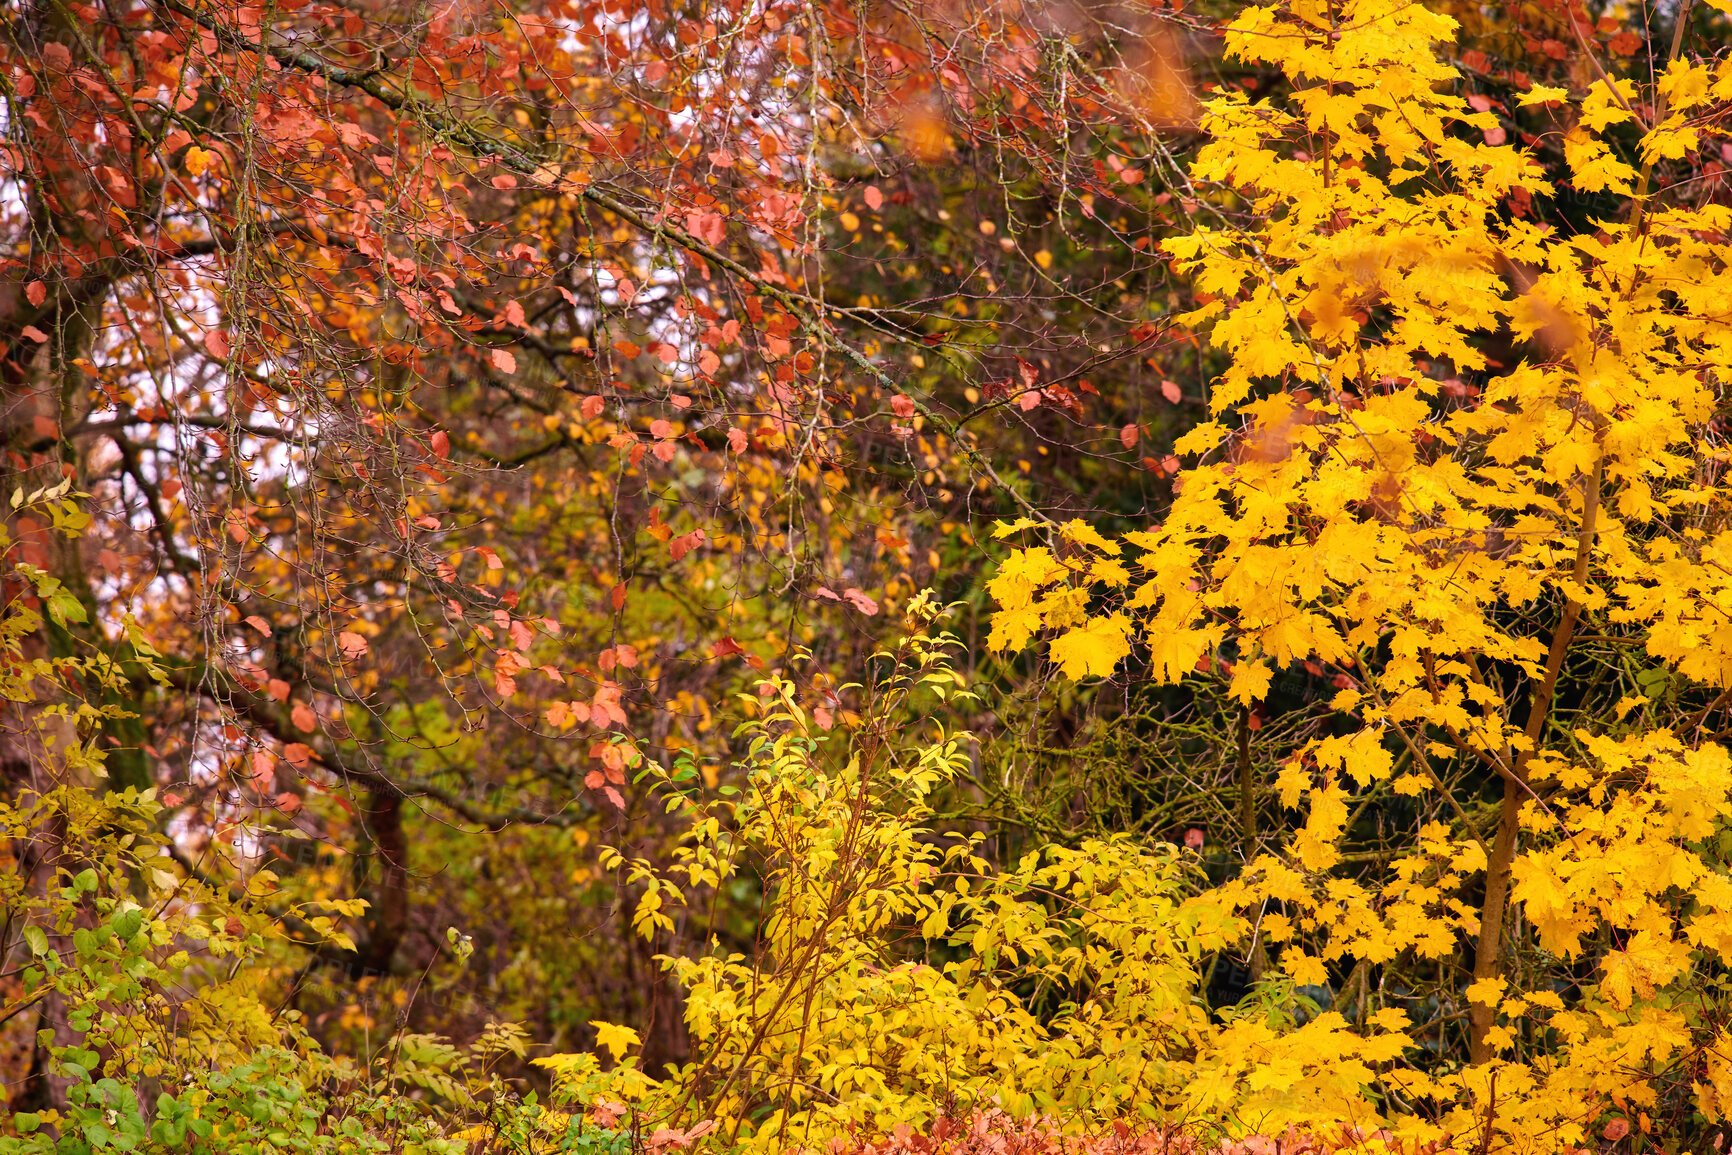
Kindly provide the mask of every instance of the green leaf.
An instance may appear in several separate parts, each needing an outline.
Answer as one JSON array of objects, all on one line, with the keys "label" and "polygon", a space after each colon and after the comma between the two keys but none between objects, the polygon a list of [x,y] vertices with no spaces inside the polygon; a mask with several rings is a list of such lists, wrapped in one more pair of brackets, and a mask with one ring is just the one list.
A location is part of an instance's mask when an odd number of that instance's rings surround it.
[{"label": "green leaf", "polygon": [[87,619],[86,610],[77,597],[68,590],[57,591],[49,600],[47,606],[50,617],[57,623],[64,626],[70,621],[76,623],[84,623]]},{"label": "green leaf", "polygon": [[143,913],[142,909],[135,908],[116,915],[112,922],[116,936],[123,940],[128,940],[138,933],[143,921]]}]

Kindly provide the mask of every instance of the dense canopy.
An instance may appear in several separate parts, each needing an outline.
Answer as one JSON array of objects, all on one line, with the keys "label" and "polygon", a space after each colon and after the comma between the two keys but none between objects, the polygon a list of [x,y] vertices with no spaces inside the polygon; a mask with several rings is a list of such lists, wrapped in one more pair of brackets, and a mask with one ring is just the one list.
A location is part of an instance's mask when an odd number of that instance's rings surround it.
[{"label": "dense canopy", "polygon": [[1123,1151],[1719,1151],[1732,1065],[1732,4],[1357,0],[646,0],[13,0],[0,6],[0,428],[7,470],[0,538],[0,1155],[165,1152]]}]

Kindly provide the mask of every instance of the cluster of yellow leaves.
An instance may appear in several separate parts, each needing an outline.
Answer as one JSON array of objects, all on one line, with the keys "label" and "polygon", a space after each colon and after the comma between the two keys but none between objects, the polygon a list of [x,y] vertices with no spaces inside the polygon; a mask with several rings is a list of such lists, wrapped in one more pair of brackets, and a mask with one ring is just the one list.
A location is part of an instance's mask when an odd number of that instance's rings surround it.
[{"label": "cluster of yellow leaves", "polygon": [[[1206,104],[1196,177],[1230,187],[1260,218],[1257,228],[1203,227],[1167,246],[1208,302],[1184,318],[1230,356],[1211,398],[1212,417],[1177,446],[1194,456],[1164,522],[1112,542],[1075,523],[1009,556],[994,582],[994,649],[1022,649],[1044,630],[1054,662],[1072,678],[1109,675],[1140,642],[1154,678],[1171,682],[1231,657],[1231,692],[1248,706],[1266,696],[1274,671],[1306,661],[1333,672],[1345,735],[1312,741],[1287,765],[1276,785],[1283,805],[1307,813],[1280,853],[1261,857],[1219,895],[1242,909],[1278,909],[1259,930],[1294,981],[1323,982],[1327,963],[1449,956],[1480,931],[1481,911],[1466,904],[1501,867],[1452,797],[1459,823],[1425,828],[1381,888],[1331,873],[1353,801],[1378,788],[1416,795],[1440,789],[1437,765],[1464,758],[1524,792],[1522,851],[1501,863],[1545,950],[1569,956],[1588,933],[1612,934],[1596,985],[1569,1011],[1551,990],[1505,992],[1502,978],[1481,979],[1466,996],[1499,1016],[1484,1038],[1494,1055],[1509,1046],[1514,1019],[1541,1014],[1560,1043],[1542,1062],[1487,1061],[1445,1078],[1402,1077],[1427,1114],[1388,1120],[1397,1134],[1462,1135],[1486,1127],[1488,1095],[1499,1100],[1490,1141],[1552,1151],[1580,1142],[1606,1095],[1641,1105],[1655,1094],[1643,1078],[1685,1045],[1691,1024],[1673,996],[1700,956],[1723,960],[1732,878],[1693,848],[1732,818],[1728,754],[1717,745],[1688,750],[1668,731],[1615,739],[1581,732],[1572,751],[1550,750],[1544,717],[1513,717],[1507,670],[1549,688],[1578,619],[1632,633],[1651,668],[1713,687],[1732,686],[1732,498],[1723,451],[1709,428],[1732,356],[1732,209],[1651,204],[1645,180],[1608,145],[1611,131],[1638,130],[1643,163],[1682,156],[1726,134],[1732,66],[1673,61],[1651,95],[1600,80],[1578,95],[1537,88],[1524,101],[1562,105],[1571,184],[1632,197],[1630,216],[1572,236],[1503,210],[1505,197],[1554,193],[1527,151],[1473,140],[1496,123],[1454,93],[1459,76],[1435,54],[1454,23],[1416,4],[1295,0],[1247,9],[1226,32],[1229,53],[1283,70],[1297,89],[1288,108],[1231,91]],[[1244,1083],[1209,1092],[1216,1111],[1280,1084],[1310,1096],[1295,1122],[1367,1116],[1325,1092],[1339,1069],[1301,1070],[1278,1036],[1239,1040]],[[1478,339],[1503,333],[1531,352],[1518,366],[1490,366]],[[1498,370],[1475,401],[1437,363],[1464,374]],[[1698,1089],[1712,1113],[1724,1071]],[[1196,1085],[1227,1087],[1224,1065]]]}]

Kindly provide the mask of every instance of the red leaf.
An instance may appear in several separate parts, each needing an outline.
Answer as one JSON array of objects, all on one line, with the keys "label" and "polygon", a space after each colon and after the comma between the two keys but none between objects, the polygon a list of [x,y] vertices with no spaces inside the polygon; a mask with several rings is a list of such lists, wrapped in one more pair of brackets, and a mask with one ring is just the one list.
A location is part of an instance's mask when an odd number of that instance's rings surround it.
[{"label": "red leaf", "polygon": [[313,732],[317,726],[317,718],[313,710],[305,702],[296,702],[293,706],[291,712],[291,720],[296,727],[305,732]]},{"label": "red leaf", "polygon": [[516,373],[517,364],[514,356],[510,351],[503,349],[493,349],[489,354],[489,360],[494,367],[503,373],[512,374]]},{"label": "red leaf", "polygon": [[604,399],[598,395],[592,395],[584,398],[581,407],[582,415],[587,419],[593,419],[601,414],[605,406]]},{"label": "red leaf", "polygon": [[1169,403],[1178,404],[1182,398],[1182,390],[1178,384],[1170,380],[1163,380],[1160,387],[1163,396]]},{"label": "red leaf", "polygon": [[21,331],[21,335],[39,344],[45,343],[49,340],[48,335],[34,325],[26,325]]},{"label": "red leaf", "polygon": [[209,355],[218,360],[226,360],[231,352],[227,335],[220,330],[209,330],[203,338],[203,344]]},{"label": "red leaf", "polygon": [[733,428],[728,431],[727,438],[730,449],[737,454],[744,452],[748,445],[747,435],[741,429]]},{"label": "red leaf", "polygon": [[363,635],[350,631],[343,631],[339,633],[338,642],[339,650],[345,659],[353,660],[367,654],[369,650],[369,644]]},{"label": "red leaf", "polygon": [[438,459],[443,460],[448,459],[450,443],[448,434],[442,430],[436,430],[429,439],[431,450]]},{"label": "red leaf", "polygon": [[875,211],[881,208],[884,199],[881,191],[875,186],[868,186],[864,191],[864,199],[867,206]]},{"label": "red leaf", "polygon": [[903,394],[895,394],[891,400],[891,407],[894,414],[902,418],[910,418],[915,414],[916,408],[913,399]]},{"label": "red leaf", "polygon": [[281,679],[272,678],[268,681],[267,686],[268,695],[273,699],[280,702],[286,702],[290,695],[291,689],[288,683]]},{"label": "red leaf", "polygon": [[718,659],[745,652],[743,647],[730,636],[725,636],[712,644],[712,656]]},{"label": "red leaf", "polygon": [[305,770],[310,763],[312,753],[310,747],[302,743],[290,743],[284,746],[283,754],[285,758],[298,769]]},{"label": "red leaf", "polygon": [[877,614],[879,609],[878,603],[857,588],[850,587],[843,592],[843,598],[863,614],[867,616],[873,616]]},{"label": "red leaf", "polygon": [[33,306],[41,306],[46,298],[46,286],[41,280],[30,282],[26,288],[26,296],[29,303]]},{"label": "red leaf", "polygon": [[1137,445],[1140,435],[1139,427],[1133,423],[1125,425],[1120,431],[1119,438],[1122,444],[1127,450]]},{"label": "red leaf", "polygon": [[260,616],[252,615],[243,619],[244,624],[251,626],[262,634],[268,634],[271,632],[268,622]]}]

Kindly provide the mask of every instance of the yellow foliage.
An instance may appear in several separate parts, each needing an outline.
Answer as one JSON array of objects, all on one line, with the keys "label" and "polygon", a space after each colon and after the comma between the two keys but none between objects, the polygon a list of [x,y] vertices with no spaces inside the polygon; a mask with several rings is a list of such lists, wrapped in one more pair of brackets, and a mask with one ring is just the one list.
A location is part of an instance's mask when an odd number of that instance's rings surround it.
[{"label": "yellow foliage", "polygon": [[[1645,176],[1620,159],[1609,138],[1650,103],[1629,81],[1597,81],[1582,95],[1537,88],[1528,99],[1569,105],[1563,148],[1575,188],[1631,196],[1629,219],[1570,236],[1503,211],[1505,197],[1553,194],[1527,152],[1478,140],[1495,123],[1455,94],[1456,71],[1436,56],[1454,22],[1422,6],[1367,0],[1331,7],[1295,0],[1249,8],[1226,29],[1228,53],[1284,72],[1296,88],[1289,110],[1232,91],[1205,104],[1195,178],[1225,184],[1259,212],[1254,230],[1202,225],[1167,248],[1210,301],[1186,316],[1228,359],[1209,396],[1214,419],[1180,441],[1199,461],[1180,473],[1165,520],[1104,545],[1070,528],[1065,562],[1041,547],[1013,552],[995,582],[994,648],[1017,650],[1044,632],[1054,662],[1070,677],[1100,677],[1131,652],[1126,623],[1148,649],[1151,676],[1170,683],[1229,660],[1232,694],[1249,707],[1267,695],[1275,672],[1303,662],[1336,670],[1335,734],[1306,744],[1276,783],[1283,805],[1307,810],[1306,822],[1210,896],[1262,921],[1291,981],[1320,984],[1327,969],[1476,949],[1473,983],[1458,995],[1473,1030],[1474,1064],[1421,1077],[1380,1066],[1409,1052],[1404,1022],[1350,1023],[1329,1012],[1288,1030],[1244,1018],[1201,1036],[1186,1094],[1196,1112],[1317,1130],[1349,1120],[1418,1141],[1472,1136],[1481,1150],[1568,1151],[1586,1142],[1601,1110],[1654,1099],[1656,1075],[1713,1025],[1699,975],[1732,962],[1732,880],[1722,855],[1703,848],[1732,821],[1732,759],[1721,745],[1624,721],[1648,696],[1626,695],[1600,729],[1569,732],[1551,724],[1552,694],[1584,624],[1633,639],[1630,661],[1661,678],[1732,687],[1732,488],[1710,431],[1732,346],[1732,209],[1649,204]],[[1351,808],[1392,780],[1400,793],[1438,796],[1456,820],[1427,828],[1379,888],[1335,871]],[[1674,61],[1659,84],[1661,116],[1638,145],[1644,164],[1699,148],[1732,90],[1732,69]],[[1517,908],[1540,949],[1568,959],[1594,938],[1597,975],[1567,1010],[1554,991],[1500,965]],[[1496,775],[1504,801],[1484,827],[1443,780],[1452,762]],[[1704,1113],[1723,1110],[1724,1058],[1710,1060],[1696,1090]],[[1506,332],[1530,354],[1516,366],[1489,365],[1481,339]],[[1083,622],[1050,620],[1054,596],[1083,588],[1093,598]],[[1134,592],[1124,599],[1082,576],[1109,559]],[[1474,401],[1437,364],[1486,375]],[[1524,1021],[1551,1040],[1543,1049],[1514,1049]]]}]

